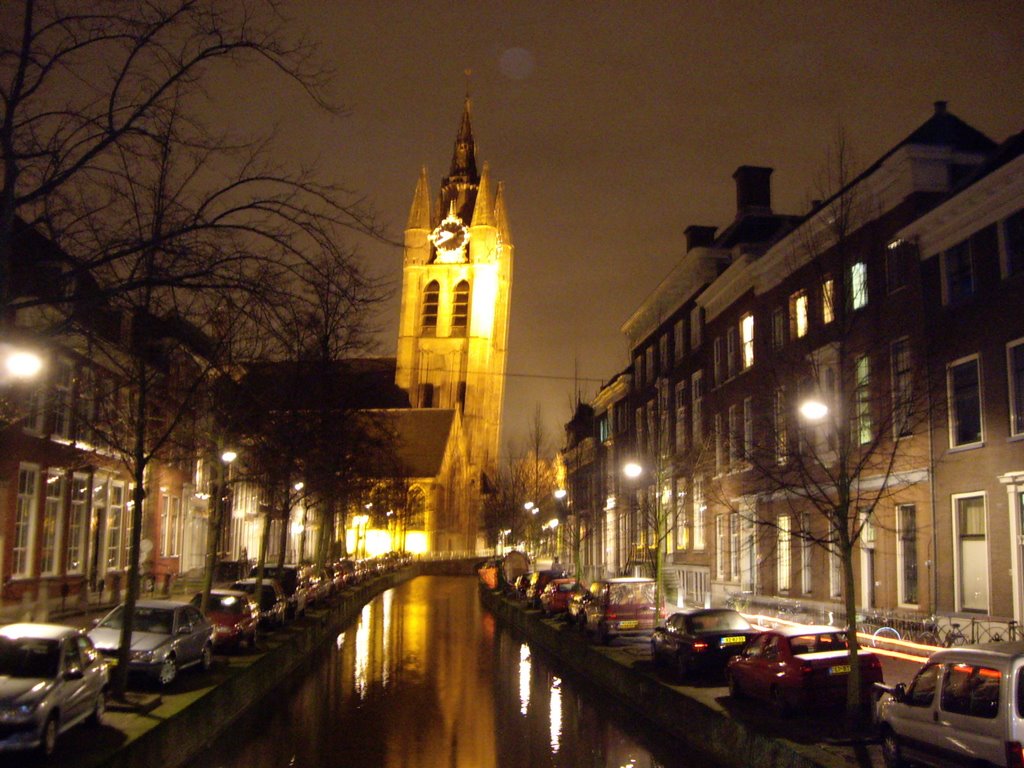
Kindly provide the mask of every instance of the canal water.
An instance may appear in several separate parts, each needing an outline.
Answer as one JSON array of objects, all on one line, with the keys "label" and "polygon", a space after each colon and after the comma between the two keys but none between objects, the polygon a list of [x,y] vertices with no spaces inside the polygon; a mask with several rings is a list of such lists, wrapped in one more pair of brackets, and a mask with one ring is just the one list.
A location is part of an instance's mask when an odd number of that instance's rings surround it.
[{"label": "canal water", "polygon": [[475,579],[454,577],[419,577],[375,598],[289,691],[273,699],[222,738],[221,742],[190,764],[190,768],[482,768],[703,768],[709,764],[687,756],[678,744],[661,740],[620,708],[602,704],[600,694],[582,682],[562,678],[555,667],[501,627],[480,604]]}]

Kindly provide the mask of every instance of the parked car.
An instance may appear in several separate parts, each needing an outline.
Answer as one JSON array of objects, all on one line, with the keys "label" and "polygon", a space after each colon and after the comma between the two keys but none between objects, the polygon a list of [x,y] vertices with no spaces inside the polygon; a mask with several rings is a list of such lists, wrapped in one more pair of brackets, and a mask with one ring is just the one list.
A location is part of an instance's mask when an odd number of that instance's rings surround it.
[{"label": "parked car", "polygon": [[[729,659],[726,672],[730,695],[735,698],[750,696],[768,701],[778,716],[786,716],[794,710],[843,703],[845,699],[851,665],[845,631],[831,626],[796,625],[776,628],[763,633],[748,643],[742,653]],[[861,700],[866,707],[874,701],[874,684],[883,682],[882,668],[878,657],[868,650],[860,649],[857,656],[861,677]]]},{"label": "parked car", "polygon": [[[276,566],[268,565],[263,568],[263,577],[276,580],[281,586],[288,601],[288,607],[287,618],[291,619],[305,614],[308,601],[308,583],[302,577],[300,566],[296,565],[285,565],[279,568]],[[258,567],[252,567],[249,577],[257,577]]]},{"label": "parked car", "polygon": [[[213,658],[212,623],[201,614],[198,609],[189,603],[166,600],[141,600],[135,606],[129,665],[129,672],[143,672],[164,687],[171,684],[183,669],[198,665],[204,671],[210,670]],[[123,603],[115,608],[87,634],[97,648],[108,660],[117,658],[125,607]]]},{"label": "parked car", "polygon": [[256,578],[247,578],[235,582],[229,587],[233,591],[238,591],[248,594],[256,600],[259,610],[259,625],[266,628],[282,627],[285,623],[288,613],[288,601],[281,586],[277,581],[267,578],[263,579],[260,585],[260,594],[256,596]]},{"label": "parked car", "polygon": [[54,752],[58,736],[84,720],[99,726],[104,715],[109,678],[108,666],[83,631],[76,628],[48,624],[16,623],[0,628],[0,753],[33,749],[48,757]]},{"label": "parked car", "polygon": [[333,593],[334,589],[333,579],[328,574],[325,569],[319,569],[314,566],[307,566],[300,570],[300,577],[306,585],[307,591],[307,603],[312,604],[323,603],[329,599]]},{"label": "parked car", "polygon": [[585,618],[583,610],[585,603],[594,598],[587,587],[579,583],[576,590],[570,596],[567,603],[567,609],[565,618],[568,623],[576,628],[582,633],[585,629]]},{"label": "parked car", "polygon": [[578,581],[574,578],[558,578],[549,582],[541,593],[540,598],[540,607],[545,616],[567,613],[569,599],[578,588]]},{"label": "parked car", "polygon": [[723,671],[729,658],[741,652],[750,638],[755,637],[760,633],[735,610],[724,608],[713,608],[678,612],[670,615],[663,626],[656,627],[651,638],[651,654],[655,666],[672,669],[681,676],[698,671]]},{"label": "parked car", "polygon": [[534,608],[541,608],[540,597],[543,590],[552,580],[568,576],[562,568],[554,568],[537,571],[532,574],[528,585],[525,592],[525,596],[528,606]]},{"label": "parked car", "polygon": [[519,599],[525,599],[527,590],[533,575],[533,572],[527,572],[518,576],[513,583],[513,596]]},{"label": "parked car", "polygon": [[[213,589],[210,593],[205,616],[214,624],[212,639],[215,650],[238,649],[244,644],[251,649],[256,647],[260,609],[257,604],[248,593],[236,590]],[[198,593],[190,600],[193,606],[201,608],[202,593]]]},{"label": "parked car", "polygon": [[344,559],[337,561],[334,565],[335,571],[341,574],[343,588],[356,584],[358,580],[357,570],[355,562],[350,559]]},{"label": "parked car", "polygon": [[892,687],[878,686],[888,693],[880,698],[876,710],[886,765],[893,768],[913,762],[931,766],[963,765],[1024,766],[1024,712],[1024,643],[1013,642],[958,647],[936,651],[906,687],[902,682]]},{"label": "parked car", "polygon": [[638,577],[620,577],[595,581],[589,589],[591,597],[582,602],[582,623],[585,631],[591,633],[596,641],[607,645],[614,637],[625,636],[648,635],[654,631],[659,615],[659,608],[656,603],[656,584],[653,579]]}]

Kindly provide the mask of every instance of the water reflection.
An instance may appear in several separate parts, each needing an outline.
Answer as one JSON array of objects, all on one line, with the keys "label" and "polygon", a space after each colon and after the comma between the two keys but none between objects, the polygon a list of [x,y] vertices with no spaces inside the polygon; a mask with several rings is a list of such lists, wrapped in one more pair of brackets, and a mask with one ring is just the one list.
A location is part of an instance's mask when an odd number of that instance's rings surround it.
[{"label": "water reflection", "polygon": [[247,741],[229,740],[191,765],[248,768],[379,766],[386,768],[564,768],[661,768],[699,765],[674,756],[671,746],[660,746],[620,717],[614,717],[583,696],[571,681],[556,675],[549,664],[504,630],[480,607],[474,580],[423,576],[385,593],[364,607],[356,623],[338,636],[292,692],[267,700],[264,713],[236,733],[245,733]]}]

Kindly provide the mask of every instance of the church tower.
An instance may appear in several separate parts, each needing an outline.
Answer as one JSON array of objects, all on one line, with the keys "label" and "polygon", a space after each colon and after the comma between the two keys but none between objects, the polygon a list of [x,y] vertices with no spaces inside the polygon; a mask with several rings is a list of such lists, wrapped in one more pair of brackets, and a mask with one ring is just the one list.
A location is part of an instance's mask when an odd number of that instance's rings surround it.
[{"label": "church tower", "polygon": [[467,95],[449,172],[442,182],[436,203],[432,208],[426,169],[422,169],[414,194],[404,238],[403,284],[397,354],[396,384],[407,392],[412,407],[459,410],[467,443],[471,482],[477,487],[469,502],[477,507],[485,476],[493,478],[497,470],[506,363],[512,265],[514,249],[507,219],[503,184],[493,182],[486,162],[479,173],[471,124],[471,102]]}]

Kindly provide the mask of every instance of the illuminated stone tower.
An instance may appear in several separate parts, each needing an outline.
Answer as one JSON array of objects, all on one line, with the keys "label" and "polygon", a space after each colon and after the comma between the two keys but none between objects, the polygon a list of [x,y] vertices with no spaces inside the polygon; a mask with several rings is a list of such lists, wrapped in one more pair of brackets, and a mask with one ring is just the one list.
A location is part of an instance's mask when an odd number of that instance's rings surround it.
[{"label": "illuminated stone tower", "polygon": [[514,249],[506,215],[503,185],[492,182],[486,162],[478,174],[470,116],[471,103],[467,95],[448,176],[443,179],[435,208],[431,204],[426,168],[422,170],[415,191],[405,233],[403,284],[397,355],[396,384],[408,392],[412,407],[460,410],[469,456],[470,514],[476,516],[483,475],[494,478],[498,460]]}]

